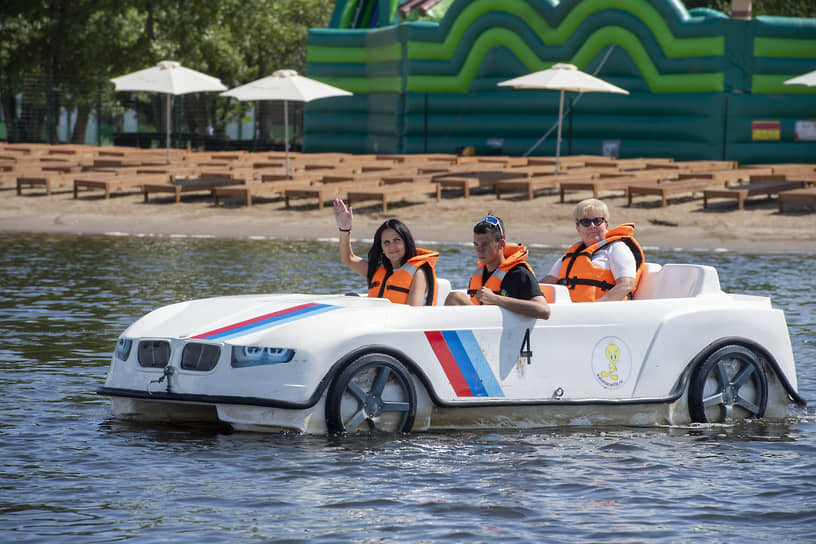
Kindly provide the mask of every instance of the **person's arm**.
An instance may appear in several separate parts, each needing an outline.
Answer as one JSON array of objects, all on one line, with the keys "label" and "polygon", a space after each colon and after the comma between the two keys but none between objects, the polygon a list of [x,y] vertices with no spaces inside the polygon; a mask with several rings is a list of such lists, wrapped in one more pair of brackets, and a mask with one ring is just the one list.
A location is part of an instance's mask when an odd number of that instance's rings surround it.
[{"label": "person's arm", "polygon": [[477,299],[484,304],[490,304],[495,305],[522,315],[539,319],[548,319],[550,315],[550,307],[543,296],[536,296],[528,300],[525,300],[496,294],[486,287],[482,287],[476,294]]},{"label": "person's arm", "polygon": [[602,296],[595,301],[597,302],[624,300],[627,295],[633,290],[635,283],[635,277],[621,277],[616,279],[615,286]]},{"label": "person's arm", "polygon": [[425,304],[426,292],[428,288],[428,276],[425,270],[420,268],[414,276],[409,293],[408,292],[407,304],[413,306],[422,306]]},{"label": "person's arm", "polygon": [[616,241],[607,248],[609,259],[609,266],[615,280],[615,285],[606,293],[601,297],[595,302],[616,301],[624,300],[627,296],[633,290],[635,285],[636,263],[634,256],[629,248],[624,242]]},{"label": "person's arm", "polygon": [[454,306],[473,305],[473,304],[466,292],[458,291],[451,291],[447,296],[444,302],[444,306]]},{"label": "person's arm", "polygon": [[368,263],[363,259],[355,255],[352,248],[350,236],[353,216],[351,209],[346,207],[345,203],[340,199],[336,199],[333,204],[334,212],[337,225],[339,232],[339,241],[340,261],[354,272],[363,277],[367,277]]},{"label": "person's arm", "polygon": [[547,275],[537,281],[540,283],[551,284],[556,284],[559,279],[559,274],[563,257],[557,260],[551,268]]},{"label": "person's arm", "polygon": [[550,315],[550,308],[539,287],[534,274],[525,267],[517,266],[508,272],[502,284],[502,289],[507,295],[499,295],[484,287],[477,292],[476,296],[477,300],[485,304],[493,304],[522,315],[539,319],[548,319]]}]

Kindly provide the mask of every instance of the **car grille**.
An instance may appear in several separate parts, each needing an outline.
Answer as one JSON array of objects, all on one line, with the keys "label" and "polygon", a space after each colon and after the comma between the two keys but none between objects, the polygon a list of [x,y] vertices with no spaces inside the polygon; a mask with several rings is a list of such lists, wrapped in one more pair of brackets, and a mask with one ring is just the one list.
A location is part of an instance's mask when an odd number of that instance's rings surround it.
[{"label": "car grille", "polygon": [[138,361],[141,366],[155,368],[163,368],[168,364],[171,352],[169,342],[160,340],[145,340],[139,342],[138,351]]},{"label": "car grille", "polygon": [[220,357],[221,348],[215,345],[198,343],[188,343],[184,348],[182,354],[181,368],[187,370],[208,371],[213,369],[216,365]]}]

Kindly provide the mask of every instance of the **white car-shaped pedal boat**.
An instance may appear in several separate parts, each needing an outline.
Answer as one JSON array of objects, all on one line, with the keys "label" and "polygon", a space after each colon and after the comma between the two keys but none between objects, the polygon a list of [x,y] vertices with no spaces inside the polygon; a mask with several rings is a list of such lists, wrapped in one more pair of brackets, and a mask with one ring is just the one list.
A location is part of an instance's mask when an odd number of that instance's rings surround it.
[{"label": "white car-shaped pedal boat", "polygon": [[[564,286],[544,286],[552,308],[550,320],[531,319],[493,306],[407,306],[364,296],[292,294],[232,296],[187,301],[159,308],[133,323],[118,340],[102,393],[112,398],[112,417],[142,421],[227,423],[236,430],[347,433],[363,431],[407,432],[434,429],[533,428],[560,425],[685,425],[691,423],[728,423],[751,418],[785,419],[792,404],[806,404],[799,393],[792,349],[784,314],[765,297],[723,293],[714,267],[684,264],[648,265],[633,301],[601,303],[572,303]],[[443,300],[451,284],[441,279],[438,301]]]}]

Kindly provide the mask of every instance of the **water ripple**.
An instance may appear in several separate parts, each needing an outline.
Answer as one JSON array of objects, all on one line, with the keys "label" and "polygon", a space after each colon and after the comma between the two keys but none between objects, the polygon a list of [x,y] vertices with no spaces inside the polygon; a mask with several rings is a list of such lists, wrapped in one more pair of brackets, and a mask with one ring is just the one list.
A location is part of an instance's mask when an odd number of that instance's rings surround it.
[{"label": "water ripple", "polygon": [[[333,242],[293,243],[186,238],[30,235],[0,235],[0,339],[0,456],[0,541],[59,543],[250,542],[580,542],[816,542],[816,409],[801,410],[786,423],[656,428],[582,428],[497,432],[459,432],[346,438],[284,434],[233,433],[221,427],[148,426],[110,420],[108,400],[93,393],[104,379],[115,338],[135,319],[157,306],[197,297],[254,292],[364,290],[363,282],[338,264]],[[669,262],[693,261],[718,267],[724,290],[773,296],[773,304],[786,312],[803,396],[816,400],[816,302],[800,294],[816,291],[816,276],[802,272],[802,255],[754,255],[725,252],[651,252],[651,261]],[[473,255],[464,245],[440,245],[448,259],[440,261],[440,274],[463,288]],[[545,270],[558,254],[559,248],[534,248],[533,266]]]}]

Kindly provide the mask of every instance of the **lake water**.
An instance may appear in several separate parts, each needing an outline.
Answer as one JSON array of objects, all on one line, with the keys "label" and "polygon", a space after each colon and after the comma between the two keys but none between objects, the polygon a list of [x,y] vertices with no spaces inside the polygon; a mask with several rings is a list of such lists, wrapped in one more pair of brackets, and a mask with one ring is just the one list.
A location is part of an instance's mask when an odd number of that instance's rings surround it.
[{"label": "lake water", "polygon": [[[109,419],[109,400],[94,393],[104,380],[116,338],[132,321],[157,306],[192,298],[230,294],[296,291],[328,292],[363,291],[362,281],[337,262],[336,243],[149,237],[0,234],[0,530],[0,542],[86,543],[107,542],[250,542],[640,542],[816,542],[816,419],[813,408],[795,411],[786,423],[680,428],[552,428],[530,431],[427,433],[401,436],[331,437],[227,432],[221,429],[134,425]],[[725,291],[767,295],[787,313],[802,396],[816,403],[816,275],[809,269],[815,255],[650,250],[647,257],[654,262],[692,262],[717,266]],[[464,245],[432,245],[445,253],[438,271],[460,289],[474,264],[472,250]],[[560,249],[533,247],[531,264],[545,273]],[[355,245],[361,255],[367,244]]]}]

